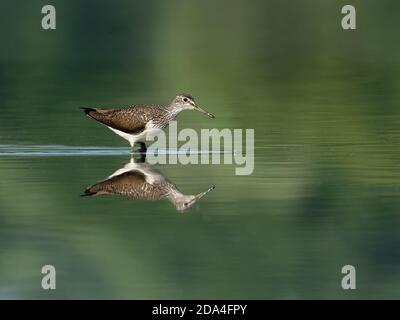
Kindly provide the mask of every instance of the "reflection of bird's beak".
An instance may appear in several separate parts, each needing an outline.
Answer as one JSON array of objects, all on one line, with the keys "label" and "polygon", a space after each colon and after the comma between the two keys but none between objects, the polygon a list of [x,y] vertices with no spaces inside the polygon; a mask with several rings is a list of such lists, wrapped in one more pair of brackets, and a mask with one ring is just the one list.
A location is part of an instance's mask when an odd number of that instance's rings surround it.
[{"label": "reflection of bird's beak", "polygon": [[206,195],[208,193],[214,189],[215,187],[216,186],[211,186],[209,189],[201,193],[198,194],[198,196],[197,194],[193,200],[190,201],[192,202],[196,202]]},{"label": "reflection of bird's beak", "polygon": [[208,116],[212,118],[214,118],[216,117],[212,114],[206,111],[200,107],[196,105],[194,106],[195,110],[196,110],[207,115]]}]

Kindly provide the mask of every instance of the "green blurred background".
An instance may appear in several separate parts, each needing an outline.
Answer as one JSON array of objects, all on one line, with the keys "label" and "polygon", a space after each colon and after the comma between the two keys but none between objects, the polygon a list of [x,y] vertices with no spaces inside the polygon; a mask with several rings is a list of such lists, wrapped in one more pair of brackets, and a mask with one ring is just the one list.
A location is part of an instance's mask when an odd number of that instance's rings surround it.
[{"label": "green blurred background", "polygon": [[[160,298],[164,299],[223,298],[261,299],[280,298],[400,298],[400,293],[400,130],[400,44],[398,40],[400,3],[396,1],[351,0],[177,1],[18,1],[2,0],[0,6],[0,238],[0,298]],[[178,119],[179,128],[255,128],[255,170],[252,176],[235,176],[233,165],[166,165],[157,167],[186,194],[198,193],[214,183],[217,187],[189,213],[180,214],[167,201],[142,202],[120,197],[79,198],[85,187],[106,177],[129,160],[129,156],[9,156],[8,145],[128,147],[127,142],[85,117],[78,108],[84,106],[118,107],[144,103],[166,104],[179,92],[189,92],[217,118],[213,120],[193,112],[182,113]],[[48,32],[41,29],[41,7],[46,4],[55,5],[57,12],[57,30]],[[344,31],[341,27],[341,7],[350,3],[357,8],[357,31]],[[347,264],[355,265],[357,272],[357,291],[341,290],[341,267]],[[41,290],[41,267],[46,264],[55,265],[57,272],[57,290]]]}]

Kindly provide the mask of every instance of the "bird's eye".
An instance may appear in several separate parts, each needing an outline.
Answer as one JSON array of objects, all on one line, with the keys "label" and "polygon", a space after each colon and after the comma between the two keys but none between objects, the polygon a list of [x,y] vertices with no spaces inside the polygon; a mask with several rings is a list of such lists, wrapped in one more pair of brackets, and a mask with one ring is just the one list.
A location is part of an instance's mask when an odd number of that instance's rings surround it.
[{"label": "bird's eye", "polygon": [[185,204],[184,202],[184,206],[187,206],[188,205],[187,201]]},{"label": "bird's eye", "polygon": [[188,102],[188,99],[186,98],[183,99],[184,102]]}]

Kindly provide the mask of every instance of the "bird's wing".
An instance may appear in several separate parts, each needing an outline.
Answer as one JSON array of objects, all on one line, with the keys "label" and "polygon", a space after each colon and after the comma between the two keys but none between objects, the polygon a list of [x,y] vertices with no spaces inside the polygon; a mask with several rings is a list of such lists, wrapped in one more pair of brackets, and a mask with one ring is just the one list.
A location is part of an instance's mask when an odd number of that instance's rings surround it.
[{"label": "bird's wing", "polygon": [[90,187],[86,189],[84,195],[82,196],[102,195],[121,195],[130,197],[135,199],[144,200],[157,200],[161,199],[164,195],[164,193],[161,189],[146,182],[144,174],[138,171],[130,171],[111,178],[101,182],[97,183]]},{"label": "bird's wing", "polygon": [[85,113],[97,121],[102,123],[114,129],[130,134],[136,134],[140,133],[145,130],[147,124],[153,117],[158,115],[162,111],[159,107],[155,106],[133,106],[128,108],[122,109],[113,109],[91,108],[83,108]]}]

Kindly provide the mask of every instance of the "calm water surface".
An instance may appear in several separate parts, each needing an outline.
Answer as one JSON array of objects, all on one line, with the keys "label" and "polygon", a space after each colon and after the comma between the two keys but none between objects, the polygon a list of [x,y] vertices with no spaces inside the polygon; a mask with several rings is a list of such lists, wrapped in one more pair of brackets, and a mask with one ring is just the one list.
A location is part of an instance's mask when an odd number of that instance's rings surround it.
[{"label": "calm water surface", "polygon": [[[361,141],[353,136],[334,141],[323,141],[317,136],[297,137],[295,144],[283,144],[257,135],[255,170],[252,176],[234,176],[234,165],[155,166],[185,193],[195,194],[215,184],[217,188],[203,198],[190,212],[180,213],[167,201],[146,202],[115,196],[92,198],[79,197],[86,187],[105,178],[129,161],[128,148],[99,148],[91,155],[94,148],[86,147],[87,155],[77,152],[66,155],[58,154],[49,146],[36,147],[52,154],[0,155],[1,189],[1,296],[7,298],[60,297],[94,298],[248,298],[385,297],[397,294],[400,236],[398,231],[399,221],[399,166],[398,140],[392,140],[398,128],[385,128],[390,140],[374,141]],[[353,294],[340,290],[341,267],[346,264],[358,265],[360,290]],[[48,293],[40,289],[40,268],[45,264],[56,265],[58,290]],[[336,117],[324,120],[328,124],[347,120]],[[98,133],[106,136],[108,132],[98,127]],[[16,150],[4,145],[2,152]]]}]

